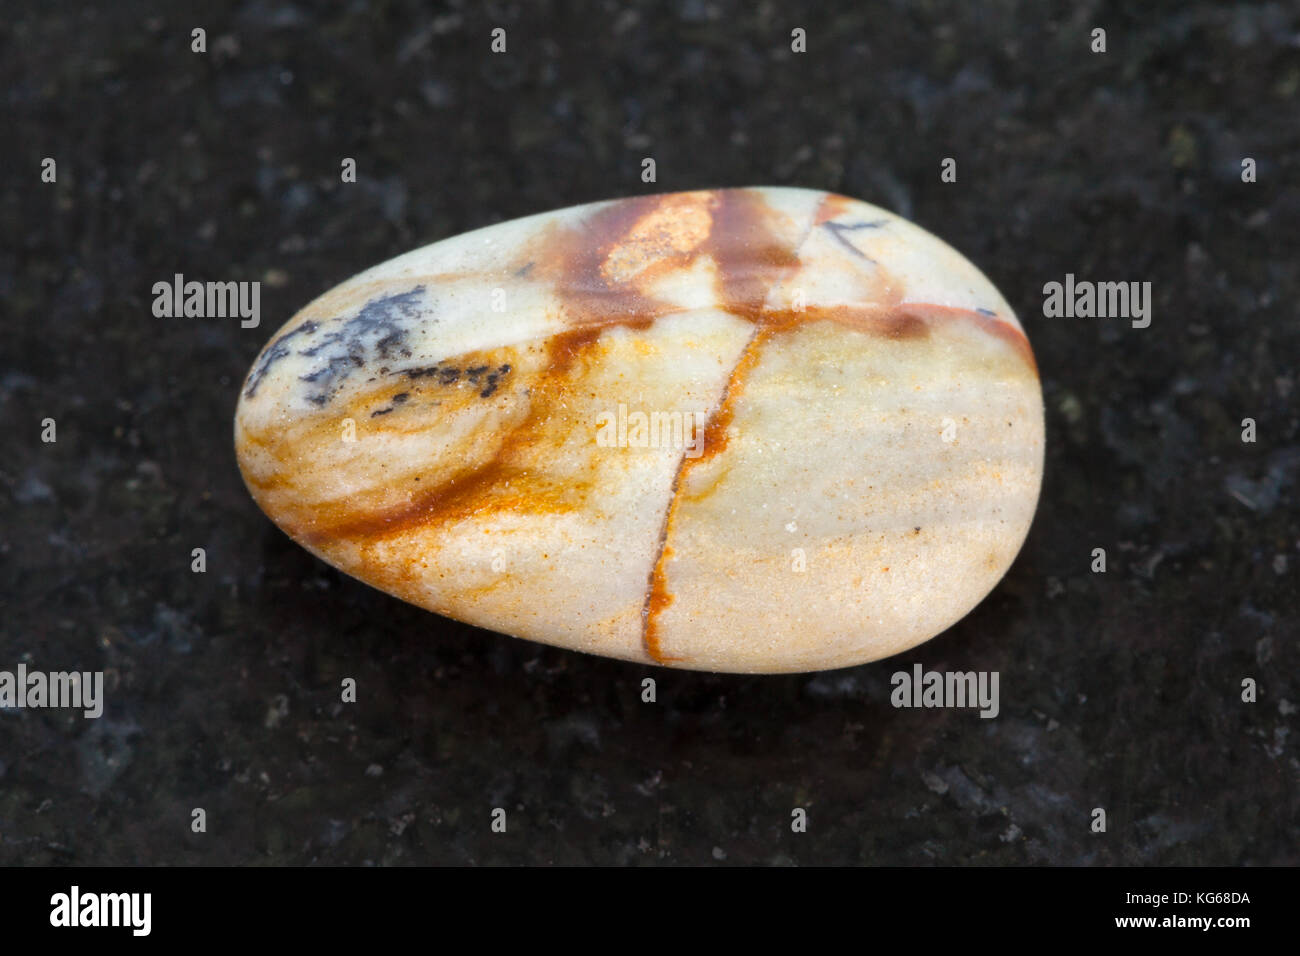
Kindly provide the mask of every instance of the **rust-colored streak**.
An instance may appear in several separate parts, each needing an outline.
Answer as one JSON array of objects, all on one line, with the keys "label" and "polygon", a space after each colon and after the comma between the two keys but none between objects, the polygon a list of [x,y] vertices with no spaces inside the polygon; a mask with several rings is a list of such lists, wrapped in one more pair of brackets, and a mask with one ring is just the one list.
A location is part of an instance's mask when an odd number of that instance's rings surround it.
[{"label": "rust-colored streak", "polygon": [[760,327],[746,346],[730,376],[718,406],[706,425],[699,454],[695,458],[684,459],[686,472],[722,453],[727,446],[735,413],[735,405],[743,390],[745,381],[757,362],[763,346],[774,332],[765,327]]},{"label": "rust-colored streak", "polygon": [[850,210],[854,201],[842,195],[828,193],[820,202],[814,221],[814,226],[819,226],[829,221],[835,220]]},{"label": "rust-colored streak", "polygon": [[799,264],[798,252],[790,238],[781,236],[777,215],[760,194],[747,190],[726,190],[718,192],[719,200],[713,229],[706,246],[717,268],[719,300],[722,308],[740,317],[756,318],[760,315],[769,294],[788,272]]},{"label": "rust-colored streak", "polygon": [[[284,472],[280,471],[264,476],[251,474],[246,471],[242,474],[245,481],[251,488],[264,493],[283,490],[289,488],[292,484],[290,476]],[[241,437],[247,437],[250,433],[245,432]]]},{"label": "rust-colored streak", "polygon": [[679,310],[651,292],[656,282],[669,273],[692,266],[701,256],[711,259],[716,269],[718,306],[740,317],[758,320],[768,293],[799,261],[794,242],[780,232],[780,218],[759,192],[745,188],[639,197],[609,204],[591,215],[580,225],[547,229],[536,241],[538,248],[525,256],[541,262],[540,271],[552,278],[569,326],[575,328],[619,325],[644,328],[657,317]]},{"label": "rust-colored streak", "polygon": [[1010,344],[1017,352],[1034,374],[1035,380],[1040,378],[1039,372],[1031,346],[1024,332],[1007,323],[979,313],[965,310],[956,310],[966,312],[988,333],[997,337]]},{"label": "rust-colored streak", "polygon": [[553,336],[550,343],[550,365],[547,374],[554,377],[566,374],[579,359],[593,348],[603,331],[600,327],[586,326]]},{"label": "rust-colored streak", "polygon": [[659,552],[650,573],[643,613],[643,649],[652,660],[663,665],[683,660],[666,654],[659,628],[659,616],[674,600],[667,584],[667,565],[673,555],[670,545],[683,484],[692,469],[720,454],[727,446],[736,403],[766,341],[778,331],[801,319],[765,312],[767,296],[799,265],[798,248],[780,235],[776,215],[760,194],[744,190],[725,190],[718,193],[718,205],[707,247],[717,269],[719,306],[734,315],[755,322],[755,329],[730,373],[716,408],[706,423],[700,456],[680,458],[661,530]]},{"label": "rust-colored streak", "polygon": [[[708,226],[705,215],[712,201],[708,194],[681,194],[698,197],[693,207],[694,225],[687,231],[677,234],[655,224],[669,221],[666,206],[675,196],[646,196],[615,202],[599,209],[577,227],[553,227],[543,232],[531,257],[539,259],[541,273],[550,276],[570,327],[603,327],[620,324],[642,327],[673,308],[646,291],[652,280],[664,271],[690,263]],[[638,236],[630,248],[623,245],[630,235]]]},{"label": "rust-colored streak", "polygon": [[661,665],[682,661],[681,657],[670,657],[665,653],[659,632],[658,623],[659,614],[675,600],[667,589],[665,563],[672,555],[671,548],[664,546],[651,572],[646,601],[643,611],[643,647],[650,658]]},{"label": "rust-colored streak", "polygon": [[896,311],[891,315],[882,321],[881,335],[886,338],[893,341],[902,341],[929,338],[929,326],[922,317],[906,311]]},{"label": "rust-colored streak", "polygon": [[722,396],[707,422],[699,458],[680,458],[659,536],[659,550],[646,585],[646,600],[641,612],[642,622],[641,643],[648,657],[657,663],[680,662],[682,658],[668,656],[659,632],[659,616],[674,600],[668,589],[667,563],[673,558],[669,542],[681,497],[681,484],[697,464],[713,458],[726,448],[737,398],[769,332],[762,327],[764,304],[774,288],[800,261],[797,248],[777,232],[775,214],[761,195],[745,190],[723,190],[716,194],[716,206],[710,234],[703,248],[714,261],[720,308],[756,324],[753,333],[728,377]]},{"label": "rust-colored streak", "polygon": [[713,208],[718,202],[712,193],[681,193],[660,197],[657,205],[637,220],[634,224],[607,253],[600,267],[601,275],[609,282],[627,282],[645,271],[677,258],[694,255],[713,232]]},{"label": "rust-colored streak", "polygon": [[929,303],[905,303],[898,308],[901,314],[925,324],[938,321],[972,321],[986,333],[1008,344],[1026,364],[1037,380],[1039,371],[1029,342],[1024,332],[1016,327],[993,316],[985,315],[975,310]]},{"label": "rust-colored streak", "polygon": [[303,534],[304,540],[317,547],[344,539],[375,539],[403,532],[435,520],[448,520],[473,514],[479,507],[487,490],[499,483],[508,483],[508,472],[498,456],[482,467],[465,472],[442,485],[423,492],[405,504],[392,508],[360,514],[344,509],[328,524],[315,526]]},{"label": "rust-colored streak", "polygon": [[734,416],[734,406],[743,388],[746,377],[755,365],[763,343],[770,333],[759,327],[749,340],[732,370],[717,406],[706,425],[700,456],[693,458],[683,455],[679,461],[661,531],[659,552],[649,578],[643,614],[643,648],[651,659],[661,664],[682,660],[667,656],[662,645],[658,621],[660,613],[674,602],[667,586],[667,562],[671,559],[672,550],[668,543],[672,536],[678,508],[682,499],[681,488],[693,468],[721,453],[727,445],[730,425]]},{"label": "rust-colored streak", "polygon": [[796,310],[771,310],[763,313],[760,320],[760,331],[769,336],[806,324],[819,321],[830,321],[875,337],[893,341],[919,340],[929,337],[935,324],[946,322],[973,322],[984,332],[1009,345],[1037,378],[1038,369],[1029,343],[1024,333],[1009,323],[971,309],[930,303],[894,301],[886,304],[819,306]]}]

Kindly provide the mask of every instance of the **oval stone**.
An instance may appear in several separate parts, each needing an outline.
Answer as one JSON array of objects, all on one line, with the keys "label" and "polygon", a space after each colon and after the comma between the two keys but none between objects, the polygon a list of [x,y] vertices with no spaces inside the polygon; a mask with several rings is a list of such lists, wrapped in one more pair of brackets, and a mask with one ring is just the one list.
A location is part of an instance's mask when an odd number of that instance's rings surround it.
[{"label": "oval stone", "polygon": [[278,526],[316,556],[366,583],[439,614],[522,638],[631,661],[728,672],[793,672],[849,666],[900,652],[941,632],[971,610],[1000,580],[1021,547],[1036,507],[1043,465],[1044,425],[1040,383],[1031,350],[1013,310],[977,268],[933,235],[882,209],[838,195],[792,188],[756,188],[655,195],[586,205],[502,223],[429,245],[363,272],[310,303],[273,337],[252,366],[239,398],[234,435],[240,468],[253,498]]}]

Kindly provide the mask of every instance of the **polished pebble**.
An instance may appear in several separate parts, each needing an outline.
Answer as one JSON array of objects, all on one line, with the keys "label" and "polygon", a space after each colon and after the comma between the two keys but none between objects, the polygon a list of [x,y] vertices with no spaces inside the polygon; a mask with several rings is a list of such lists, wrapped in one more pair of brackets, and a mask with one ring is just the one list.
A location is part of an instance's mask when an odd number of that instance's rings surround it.
[{"label": "polished pebble", "polygon": [[429,245],[363,272],[312,302],[275,334],[254,363],[240,393],[234,432],[240,469],[255,500],[279,527],[319,558],[379,589],[440,614],[521,638],[638,662],[729,672],[791,672],[843,667],[901,652],[947,629],[986,596],[1010,567],[1031,525],[1042,477],[1044,430],[1041,390],[1032,351],[1011,308],[978,269],[935,236],[882,209],[838,195],[791,188],[753,188],[645,196],[575,207],[503,223]]}]

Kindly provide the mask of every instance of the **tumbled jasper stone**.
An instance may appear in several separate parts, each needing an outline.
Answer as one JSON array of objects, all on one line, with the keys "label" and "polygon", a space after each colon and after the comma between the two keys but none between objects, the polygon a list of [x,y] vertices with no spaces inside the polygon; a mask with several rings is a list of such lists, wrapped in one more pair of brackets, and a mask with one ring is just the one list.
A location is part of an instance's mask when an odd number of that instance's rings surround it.
[{"label": "tumbled jasper stone", "polygon": [[1044,433],[1041,391],[1030,346],[1012,310],[981,272],[939,239],[885,210],[841,196],[787,187],[655,195],[586,205],[502,223],[427,246],[363,272],[312,302],[278,332],[256,360],[241,391],[234,429],[239,463],[252,496],[277,525],[314,554],[358,579],[431,611],[518,637],[632,661],[732,672],[808,671],[850,665],[894,654],[938,634],[972,609],[1004,575],[1027,534],[1041,485]]}]

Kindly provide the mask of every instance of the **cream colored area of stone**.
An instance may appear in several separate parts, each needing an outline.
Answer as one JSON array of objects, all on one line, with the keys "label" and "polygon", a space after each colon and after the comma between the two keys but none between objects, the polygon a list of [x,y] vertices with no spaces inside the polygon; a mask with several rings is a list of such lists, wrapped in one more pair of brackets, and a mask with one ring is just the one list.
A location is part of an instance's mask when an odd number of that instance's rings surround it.
[{"label": "cream colored area of stone", "polygon": [[[737,401],[725,451],[690,470],[682,483],[664,570],[672,603],[659,614],[663,653],[691,668],[747,672],[805,671],[845,666],[898,653],[944,630],[972,609],[1003,576],[1022,544],[1035,511],[1042,468],[1044,432],[1038,381],[1012,346],[964,321],[938,322],[927,338],[888,340],[819,321],[776,336],[763,349]],[[954,422],[953,441],[944,441],[944,419]]]}]

